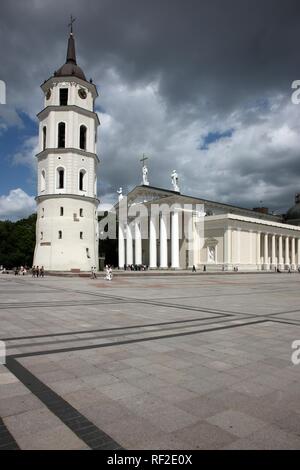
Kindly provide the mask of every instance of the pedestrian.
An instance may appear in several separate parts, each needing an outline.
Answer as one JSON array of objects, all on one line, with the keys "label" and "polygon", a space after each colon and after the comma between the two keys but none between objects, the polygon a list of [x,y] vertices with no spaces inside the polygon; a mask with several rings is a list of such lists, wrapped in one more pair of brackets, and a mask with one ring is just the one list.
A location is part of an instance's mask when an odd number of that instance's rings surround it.
[{"label": "pedestrian", "polygon": [[36,276],[38,279],[39,275],[39,266],[37,266],[36,269]]},{"label": "pedestrian", "polygon": [[196,268],[195,265],[193,265],[192,270],[192,272],[196,272]]},{"label": "pedestrian", "polygon": [[112,270],[111,266],[107,265],[106,268],[106,274],[105,279],[109,281],[111,281],[113,276],[112,275]]},{"label": "pedestrian", "polygon": [[43,265],[40,269],[40,275],[43,279],[44,277],[44,267]]},{"label": "pedestrian", "polygon": [[96,268],[97,267],[93,266],[91,268],[91,278],[93,279],[97,279],[96,272]]},{"label": "pedestrian", "polygon": [[36,274],[36,268],[34,265],[32,268],[32,277],[34,278]]}]

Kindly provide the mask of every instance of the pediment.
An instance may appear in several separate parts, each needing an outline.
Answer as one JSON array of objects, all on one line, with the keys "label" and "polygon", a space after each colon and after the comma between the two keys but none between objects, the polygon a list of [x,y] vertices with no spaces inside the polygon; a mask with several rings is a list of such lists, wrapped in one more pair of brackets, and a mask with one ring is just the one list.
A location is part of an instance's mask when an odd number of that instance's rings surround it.
[{"label": "pediment", "polygon": [[136,186],[128,195],[128,205],[132,205],[151,202],[155,201],[159,201],[164,198],[174,195],[174,192],[148,186]]}]

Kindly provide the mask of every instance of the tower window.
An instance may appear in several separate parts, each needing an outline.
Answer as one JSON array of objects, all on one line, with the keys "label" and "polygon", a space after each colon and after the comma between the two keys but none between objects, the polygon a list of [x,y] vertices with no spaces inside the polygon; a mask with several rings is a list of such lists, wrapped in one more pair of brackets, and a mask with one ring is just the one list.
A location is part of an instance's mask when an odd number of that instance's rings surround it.
[{"label": "tower window", "polygon": [[58,125],[58,148],[65,148],[65,130],[66,126],[64,122],[60,122]]},{"label": "tower window", "polygon": [[47,149],[46,148],[46,143],[47,129],[45,125],[43,128],[43,150]]},{"label": "tower window", "polygon": [[80,208],[79,213],[80,217],[83,217],[83,210],[84,209]]},{"label": "tower window", "polygon": [[62,231],[58,231],[58,238],[61,239],[62,239]]},{"label": "tower window", "polygon": [[83,232],[80,232],[80,239],[83,239]]},{"label": "tower window", "polygon": [[85,150],[86,150],[86,145],[87,129],[85,125],[81,125],[80,128],[80,149]]},{"label": "tower window", "polygon": [[64,214],[64,208],[62,207],[60,207],[60,216],[63,216]]},{"label": "tower window", "polygon": [[90,258],[89,248],[86,248],[86,252],[87,258]]},{"label": "tower window", "polygon": [[41,232],[40,235],[40,240],[43,240],[43,232]]},{"label": "tower window", "polygon": [[79,190],[81,191],[85,191],[86,189],[86,171],[84,170],[80,170],[79,175]]},{"label": "tower window", "polygon": [[64,169],[62,168],[58,168],[57,171],[57,189],[64,189],[64,182],[65,184],[64,177]]},{"label": "tower window", "polygon": [[42,213],[41,217],[44,218],[44,208],[42,208]]},{"label": "tower window", "polygon": [[61,88],[60,91],[60,104],[61,106],[65,106],[68,105],[68,88]]},{"label": "tower window", "polygon": [[41,173],[41,192],[45,191],[46,187],[46,175],[45,170],[42,170]]}]

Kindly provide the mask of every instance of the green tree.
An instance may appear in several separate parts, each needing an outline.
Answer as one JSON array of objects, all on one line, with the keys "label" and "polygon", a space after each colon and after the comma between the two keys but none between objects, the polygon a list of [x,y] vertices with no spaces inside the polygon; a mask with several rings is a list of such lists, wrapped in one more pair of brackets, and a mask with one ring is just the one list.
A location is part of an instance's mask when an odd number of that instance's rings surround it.
[{"label": "green tree", "polygon": [[6,221],[0,221],[0,264],[4,266],[8,269],[18,266],[25,265],[30,266],[32,265],[36,236],[35,232],[36,220],[36,214],[33,214],[25,219],[20,220],[16,222]]}]

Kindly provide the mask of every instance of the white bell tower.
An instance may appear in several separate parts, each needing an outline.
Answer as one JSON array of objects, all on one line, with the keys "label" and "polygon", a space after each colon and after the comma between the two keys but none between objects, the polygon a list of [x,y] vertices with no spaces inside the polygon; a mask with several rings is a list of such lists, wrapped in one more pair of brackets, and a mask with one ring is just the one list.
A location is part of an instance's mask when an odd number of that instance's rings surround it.
[{"label": "white bell tower", "polygon": [[97,115],[94,111],[94,101],[98,95],[96,87],[91,81],[87,81],[83,72],[76,62],[75,44],[71,22],[71,30],[68,42],[66,63],[54,73],[53,77],[44,82],[41,87],[45,96],[44,108],[38,115],[39,123],[39,151],[37,155],[38,173],[36,244],[33,264],[51,271],[68,271],[72,270],[89,271],[94,265],[98,270],[98,231],[97,208],[99,201],[97,197],[97,168],[99,160],[96,154],[97,128],[100,123]]}]

